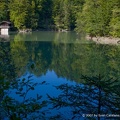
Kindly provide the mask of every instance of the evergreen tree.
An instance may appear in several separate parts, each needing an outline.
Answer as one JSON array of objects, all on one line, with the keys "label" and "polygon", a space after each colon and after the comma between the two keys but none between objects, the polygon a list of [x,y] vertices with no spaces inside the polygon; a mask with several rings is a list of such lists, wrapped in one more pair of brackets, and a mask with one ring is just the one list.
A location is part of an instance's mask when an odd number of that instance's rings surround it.
[{"label": "evergreen tree", "polygon": [[30,7],[29,0],[11,0],[10,5],[10,19],[14,24],[15,27],[19,29],[25,29],[29,26],[26,25],[26,23],[28,19],[29,13],[30,15],[29,11]]},{"label": "evergreen tree", "polygon": [[80,13],[78,14],[77,23],[77,30],[79,31],[80,30],[81,32],[81,29],[86,32],[93,36],[93,35],[97,34],[95,33],[96,31],[96,23],[95,25],[96,21],[96,12],[97,2],[92,0],[85,0],[85,3],[83,7],[82,13]]},{"label": "evergreen tree", "polygon": [[112,13],[112,17],[110,23],[110,34],[115,37],[120,37],[120,1],[118,0],[113,1],[115,2],[114,9],[113,7]]},{"label": "evergreen tree", "polygon": [[9,0],[0,0],[0,21],[5,20],[9,20],[9,11],[8,7],[9,5]]},{"label": "evergreen tree", "polygon": [[69,3],[68,5],[68,0],[54,0],[53,5],[53,17],[55,25],[58,30],[64,29],[68,29],[68,23],[69,25],[68,20],[69,15],[68,12],[68,7]]},{"label": "evergreen tree", "polygon": [[54,0],[53,3],[53,16],[54,22],[57,28],[58,29],[62,29],[73,30],[75,27],[77,15],[78,12],[81,11],[82,6],[84,2],[84,0],[78,1],[80,0],[73,0],[75,1],[67,0]]},{"label": "evergreen tree", "polygon": [[40,0],[41,4],[41,11],[39,11],[39,27],[44,28],[42,29],[47,29],[51,28],[51,24],[53,24],[52,15],[52,4],[53,4],[52,0]]},{"label": "evergreen tree", "polygon": [[111,0],[103,1],[105,0],[96,0],[98,1],[94,0],[95,1],[91,0],[85,0],[85,3],[83,8],[82,13],[80,13],[78,18],[77,21],[77,30],[79,31],[81,28],[91,36],[103,36],[108,35],[109,31],[109,24],[111,16],[111,10],[114,2]]},{"label": "evergreen tree", "polygon": [[109,35],[109,23],[111,18],[112,12],[111,11],[113,7],[114,2],[112,1],[114,0],[108,0],[106,1],[102,0],[98,0],[98,4],[97,17],[97,21],[98,19],[97,23],[97,27],[98,31],[97,32],[99,33],[96,33],[100,36],[104,36]]},{"label": "evergreen tree", "polygon": [[70,19],[71,17],[70,22],[70,27],[72,30],[75,29],[76,25],[76,21],[78,17],[78,13],[82,12],[82,10],[85,0],[72,0],[74,1],[70,1],[70,9],[71,7],[70,11],[71,15],[70,13]]},{"label": "evergreen tree", "polygon": [[[42,10],[41,0],[32,0],[32,8],[34,11],[35,12],[30,11],[34,14],[31,16],[31,19],[32,23],[31,23],[33,26],[33,28],[38,28],[39,26],[39,21],[41,21],[40,16],[41,8]],[[34,21],[33,19],[34,17]]]},{"label": "evergreen tree", "polygon": [[28,9],[28,15],[26,24],[28,28],[33,28],[34,29],[38,27],[38,25],[40,18],[39,12],[40,12],[42,8],[41,3],[41,1],[39,0],[31,0],[29,4],[30,4],[30,7]]},{"label": "evergreen tree", "polygon": [[12,22],[13,22],[15,27],[19,29],[34,28],[36,28],[38,25],[39,16],[39,12],[41,9],[41,5],[40,0],[20,0],[22,1],[16,0],[11,0],[10,5],[10,18]]}]

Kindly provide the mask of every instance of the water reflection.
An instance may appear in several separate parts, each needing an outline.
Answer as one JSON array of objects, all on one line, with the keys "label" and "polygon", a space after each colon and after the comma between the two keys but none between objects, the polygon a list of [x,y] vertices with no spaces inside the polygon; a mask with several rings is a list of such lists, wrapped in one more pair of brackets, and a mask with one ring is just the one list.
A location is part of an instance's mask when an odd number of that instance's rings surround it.
[{"label": "water reflection", "polygon": [[116,119],[116,120],[120,118],[120,95],[118,91],[119,91],[120,82],[111,78],[112,79],[108,79],[103,76],[99,75],[100,76],[93,76],[91,77],[87,76],[83,76],[80,78],[84,80],[84,82],[78,85],[73,85],[63,84],[59,86],[56,87],[56,89],[60,89],[62,92],[61,94],[56,97],[52,97],[48,95],[49,98],[51,102],[52,105],[53,103],[53,109],[57,108],[59,109],[63,107],[70,107],[72,108],[71,112],[71,116],[69,116],[69,119],[73,119],[77,120],[84,119],[99,119],[97,120],[104,119]]},{"label": "water reflection", "polygon": [[[60,43],[56,45],[56,43],[52,42],[34,42],[18,41],[14,41],[10,43],[10,47],[11,49],[10,51],[12,55],[12,61],[14,61],[14,64],[19,75],[22,75],[25,71],[26,70],[30,69],[31,64],[33,63],[34,65],[34,69],[32,72],[36,75],[40,75],[45,74],[47,70],[54,70],[57,74],[59,76],[65,77],[65,78],[77,81],[79,81],[79,75],[81,74],[85,75],[92,76],[100,74],[109,76],[110,77],[119,77],[120,75],[120,46],[115,46],[90,44],[66,43]],[[22,69],[21,71],[19,70]]]},{"label": "water reflection", "polygon": [[13,32],[10,33],[10,40],[19,41],[29,41],[29,42],[31,41],[36,42],[34,41],[49,42],[53,42],[54,44],[65,43],[75,43],[86,44],[93,43],[93,41],[85,40],[85,35],[80,35],[75,32],[60,32],[46,31],[48,32],[41,31],[37,31],[35,32],[29,33],[23,34],[25,33],[19,33],[17,34]]},{"label": "water reflection", "polygon": [[9,35],[0,35],[0,42],[5,42],[9,41]]},{"label": "water reflection", "polygon": [[[46,36],[46,34],[32,35],[33,34],[27,35],[19,34],[14,37],[14,41],[8,42],[1,42],[0,45],[0,95],[1,107],[0,111],[6,111],[4,113],[0,112],[0,119],[2,119],[6,116],[12,120],[21,119],[25,118],[30,120],[33,116],[35,119],[56,119],[54,120],[63,119],[77,119],[82,118],[81,114],[114,114],[112,113],[119,114],[120,108],[119,82],[120,72],[120,46],[114,46],[95,44],[96,43],[85,44],[89,42],[83,43],[81,38],[80,42],[73,34],[69,35],[65,33],[61,34],[51,34],[48,32]],[[33,39],[37,41],[29,41]],[[99,119],[98,115],[95,119]],[[74,40],[76,42],[70,42]],[[58,110],[55,108],[61,108]],[[117,82],[113,80],[118,80]],[[46,41],[42,40],[46,39]]]}]

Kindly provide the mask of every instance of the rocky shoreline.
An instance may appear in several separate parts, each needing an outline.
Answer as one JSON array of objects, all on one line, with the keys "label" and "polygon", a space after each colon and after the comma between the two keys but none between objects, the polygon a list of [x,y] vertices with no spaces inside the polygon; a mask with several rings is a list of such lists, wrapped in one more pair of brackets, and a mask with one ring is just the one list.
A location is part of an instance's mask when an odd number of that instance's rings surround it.
[{"label": "rocky shoreline", "polygon": [[91,40],[99,44],[105,44],[118,45],[120,44],[120,38],[106,37],[93,37],[91,38],[90,36],[86,36],[87,41],[88,40]]},{"label": "rocky shoreline", "polygon": [[32,31],[32,29],[23,29],[19,30],[19,33],[31,33]]}]

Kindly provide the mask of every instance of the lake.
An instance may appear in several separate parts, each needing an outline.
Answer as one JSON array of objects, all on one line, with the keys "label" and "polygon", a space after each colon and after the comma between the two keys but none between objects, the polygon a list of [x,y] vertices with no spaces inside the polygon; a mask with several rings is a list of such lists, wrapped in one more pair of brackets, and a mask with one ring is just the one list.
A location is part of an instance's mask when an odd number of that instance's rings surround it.
[{"label": "lake", "polygon": [[85,39],[84,35],[81,35],[74,32],[64,32],[42,31],[36,31],[36,32],[25,34],[19,34],[11,32],[9,36],[2,36],[0,39],[0,103],[0,119],[3,120],[71,120],[98,119],[120,119],[120,95],[119,91],[120,81],[120,45],[115,45],[99,44]]}]

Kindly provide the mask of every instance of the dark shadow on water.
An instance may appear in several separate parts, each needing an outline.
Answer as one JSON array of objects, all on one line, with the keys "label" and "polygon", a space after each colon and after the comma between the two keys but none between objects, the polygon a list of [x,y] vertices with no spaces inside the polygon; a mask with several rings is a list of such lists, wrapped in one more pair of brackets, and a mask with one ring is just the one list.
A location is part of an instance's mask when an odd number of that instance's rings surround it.
[{"label": "dark shadow on water", "polygon": [[[89,77],[90,76],[82,76],[81,79],[84,79],[84,82],[76,85],[72,85],[64,84],[58,86],[54,86],[57,87],[55,88],[61,90],[61,94],[55,97],[48,95],[47,94],[48,98],[47,100],[43,100],[41,95],[39,94],[35,94],[36,97],[31,98],[33,97],[28,98],[27,95],[30,91],[34,91],[34,88],[38,85],[42,85],[45,83],[36,83],[32,82],[32,75],[28,76],[28,78],[19,79],[12,81],[5,80],[3,76],[1,74],[0,77],[0,96],[1,94],[0,103],[1,101],[0,110],[0,119],[7,118],[11,120],[21,120],[25,119],[27,120],[31,120],[35,119],[36,120],[49,119],[58,120],[65,119],[67,120],[68,118],[65,117],[67,112],[71,115],[69,115],[69,120],[90,119],[98,119],[96,120],[105,119],[111,119],[116,120],[120,118],[120,96],[119,89],[120,83],[119,81],[112,78],[108,79],[101,75]],[[59,112],[58,116],[57,114],[56,114],[52,116],[47,116],[47,113],[53,112],[51,111],[55,109],[58,110],[62,108],[67,108],[68,107],[71,109],[65,113]],[[10,91],[13,90],[14,88],[14,93],[19,97],[16,99],[10,95]],[[50,104],[52,108],[48,109],[48,107]]]},{"label": "dark shadow on water", "polygon": [[[37,85],[42,85],[45,83],[38,83],[32,82],[32,75],[29,75],[27,79],[25,78],[21,79],[17,79],[13,81],[8,80],[4,79],[4,76],[0,75],[0,109],[0,119],[2,120],[6,119],[13,120],[21,120],[25,119],[28,120],[39,119],[43,119],[45,115],[45,112],[40,110],[44,107],[46,107],[47,103],[46,100],[41,100],[42,98],[42,96],[38,94],[33,95],[36,97],[28,97],[28,95],[31,91],[35,91],[34,90]],[[12,96],[11,94],[12,92]]]},{"label": "dark shadow on water", "polygon": [[85,119],[99,119],[97,120],[104,119],[110,119],[115,120],[120,119],[120,96],[119,89],[120,91],[119,85],[120,87],[120,83],[118,80],[114,80],[113,78],[108,79],[103,76],[99,75],[97,76],[93,76],[91,77],[87,76],[83,76],[80,78],[84,79],[84,83],[82,83],[78,85],[73,85],[63,84],[59,86],[56,86],[56,89],[60,89],[62,92],[63,93],[56,97],[52,97],[48,95],[48,97],[51,102],[52,105],[53,103],[53,109],[57,108],[59,109],[63,107],[71,107],[72,109],[70,119],[76,119],[74,120]]}]

